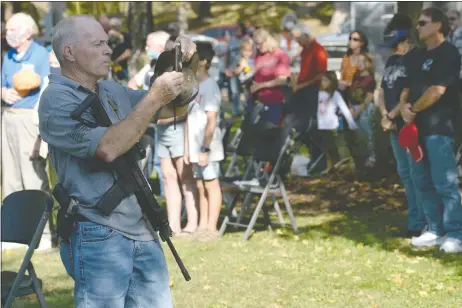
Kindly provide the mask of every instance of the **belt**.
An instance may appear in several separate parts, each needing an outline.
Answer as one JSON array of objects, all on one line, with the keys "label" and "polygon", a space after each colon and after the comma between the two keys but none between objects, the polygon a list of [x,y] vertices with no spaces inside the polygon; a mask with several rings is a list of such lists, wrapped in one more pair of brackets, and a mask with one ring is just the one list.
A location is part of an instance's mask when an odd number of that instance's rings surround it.
[{"label": "belt", "polygon": [[89,220],[85,217],[79,214],[76,214],[74,217],[74,221],[79,222],[90,222],[90,220]]}]

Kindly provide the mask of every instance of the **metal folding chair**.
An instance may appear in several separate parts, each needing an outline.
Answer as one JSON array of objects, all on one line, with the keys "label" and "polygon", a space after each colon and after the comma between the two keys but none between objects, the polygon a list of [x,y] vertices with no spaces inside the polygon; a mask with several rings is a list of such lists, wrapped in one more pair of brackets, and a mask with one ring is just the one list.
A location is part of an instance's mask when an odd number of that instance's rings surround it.
[{"label": "metal folding chair", "polygon": [[[285,224],[279,205],[277,202],[277,197],[281,196],[285,205],[294,233],[298,233],[298,229],[292,209],[283,180],[284,173],[288,172],[290,168],[290,153],[289,148],[294,145],[294,141],[292,140],[291,129],[287,127],[274,127],[266,130],[261,134],[259,134],[259,141],[256,145],[256,150],[253,159],[258,163],[260,168],[256,170],[259,174],[258,185],[235,184],[229,185],[227,188],[223,187],[223,191],[232,191],[246,194],[239,214],[235,221],[232,221],[233,217],[232,212],[236,204],[237,197],[234,198],[228,209],[228,214],[223,221],[220,230],[220,236],[222,236],[226,230],[227,226],[246,228],[243,240],[248,240],[255,225],[262,209],[264,212],[265,226],[272,228],[268,210],[265,203],[269,194],[273,197],[273,205],[278,217],[279,222],[283,227]],[[260,195],[257,205],[248,224],[241,223],[246,210],[250,207],[253,195]],[[268,162],[271,167],[271,171],[265,170]]]},{"label": "metal folding chair", "polygon": [[[42,290],[42,281],[37,276],[31,260],[35,249],[39,247],[41,237],[53,207],[53,199],[49,193],[38,190],[26,190],[13,193],[7,196],[1,208],[1,241],[28,245],[27,251],[18,272],[4,271],[1,272],[1,285],[2,301],[3,307],[8,308],[12,306],[14,298],[27,295],[36,294],[41,307],[47,307]],[[25,275],[27,270],[29,275]]]}]

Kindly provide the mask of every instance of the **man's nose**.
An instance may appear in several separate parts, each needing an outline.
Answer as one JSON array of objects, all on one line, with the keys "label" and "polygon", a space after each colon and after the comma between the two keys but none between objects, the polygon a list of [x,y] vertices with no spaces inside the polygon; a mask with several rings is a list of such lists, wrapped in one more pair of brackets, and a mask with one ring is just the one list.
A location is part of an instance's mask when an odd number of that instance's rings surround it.
[{"label": "man's nose", "polygon": [[109,46],[106,45],[107,48],[104,50],[104,55],[108,55],[108,56],[112,55],[113,51],[112,50]]}]

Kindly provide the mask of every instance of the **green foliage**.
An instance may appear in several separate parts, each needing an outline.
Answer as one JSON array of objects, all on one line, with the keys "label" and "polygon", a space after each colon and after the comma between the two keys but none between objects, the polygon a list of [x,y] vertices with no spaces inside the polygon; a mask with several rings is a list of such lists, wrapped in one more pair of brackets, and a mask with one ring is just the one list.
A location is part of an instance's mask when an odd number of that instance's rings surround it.
[{"label": "green foliage", "polygon": [[331,2],[319,2],[314,9],[311,14],[313,17],[318,19],[324,24],[329,24],[331,19],[334,12],[334,4]]},{"label": "green foliage", "polygon": [[68,16],[77,15],[83,14],[92,16],[97,17],[101,15],[111,15],[109,16],[115,15],[120,16],[122,9],[122,2],[82,2],[78,1],[76,2],[66,2],[66,9]]}]

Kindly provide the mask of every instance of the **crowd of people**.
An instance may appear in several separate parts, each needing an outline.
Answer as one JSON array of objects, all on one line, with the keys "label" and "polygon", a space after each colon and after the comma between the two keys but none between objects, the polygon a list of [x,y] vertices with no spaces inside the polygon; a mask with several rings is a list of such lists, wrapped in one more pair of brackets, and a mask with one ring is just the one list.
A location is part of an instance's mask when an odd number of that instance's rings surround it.
[{"label": "crowd of people", "polygon": [[[355,30],[349,34],[349,48],[342,61],[340,77],[327,69],[328,53],[316,40],[309,27],[292,19],[284,21],[282,34],[277,36],[262,28],[255,29],[244,23],[240,25],[235,36],[230,39],[225,50],[215,50],[211,44],[195,43],[172,32],[156,31],[147,36],[145,49],[149,59],[138,73],[130,74],[127,65],[132,53],[129,35],[122,32],[120,19],[103,17],[98,20],[83,16],[66,18],[55,26],[51,51],[33,40],[38,26],[28,14],[16,13],[6,22],[6,41],[10,47],[2,59],[2,182],[3,198],[18,190],[35,189],[49,190],[59,181],[81,205],[76,227],[69,243],[60,243],[63,260],[70,277],[81,279],[78,257],[101,252],[102,247],[109,248],[103,255],[118,262],[122,259],[138,262],[141,275],[163,276],[156,284],[162,287],[141,294],[145,300],[167,307],[170,301],[165,263],[156,237],[149,235],[140,211],[134,211],[135,196],[124,199],[110,218],[102,217],[93,207],[112,184],[114,175],[106,170],[94,170],[93,158],[110,162],[133,146],[151,124],[155,124],[155,151],[167,206],[168,220],[174,236],[184,236],[206,241],[218,239],[217,225],[222,204],[220,164],[224,162],[226,146],[222,141],[220,126],[222,119],[222,89],[227,88],[233,116],[250,115],[256,102],[265,105],[260,120],[281,127],[288,115],[295,115],[306,122],[315,123],[306,140],[313,164],[322,153],[326,158],[320,171],[333,172],[340,159],[337,143],[338,131],[343,131],[357,171],[375,168],[377,157],[373,138],[372,119],[378,107],[382,115],[381,128],[388,133],[408,202],[408,235],[414,247],[438,246],[447,253],[462,253],[462,209],[454,144],[462,138],[457,118],[460,114],[462,85],[462,30],[460,12],[451,11],[446,14],[434,7],[423,10],[415,26],[409,16],[396,13],[385,30],[383,48],[389,48],[393,54],[388,60],[381,83],[375,80],[373,55],[369,51],[369,43],[366,34]],[[196,78],[200,88],[197,97],[186,107],[169,106],[184,81],[181,73],[166,73],[152,82],[156,62],[162,52],[170,49],[180,41],[186,57],[199,56]],[[116,124],[108,128],[87,128],[70,118],[69,114],[89,92],[97,93],[101,101],[109,108]],[[88,287],[105,278],[91,272],[88,286],[76,284],[76,301],[98,301],[101,297]],[[221,71],[218,83],[208,72],[216,55],[221,59]],[[158,266],[148,270],[134,250],[149,256]],[[415,27],[423,47],[411,46],[411,33]],[[182,228],[181,215],[184,200],[188,222]],[[80,246],[79,241],[98,242],[101,247]],[[126,276],[123,271],[133,266],[126,263],[113,275]],[[95,271],[105,270],[98,260]],[[128,300],[139,301],[134,292]],[[58,238],[54,233],[53,245],[58,246]],[[112,306],[118,307],[118,300],[114,297]],[[374,94],[378,87],[378,102]]]}]

